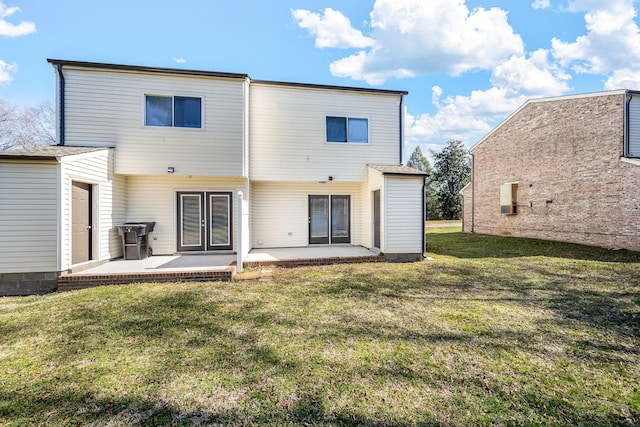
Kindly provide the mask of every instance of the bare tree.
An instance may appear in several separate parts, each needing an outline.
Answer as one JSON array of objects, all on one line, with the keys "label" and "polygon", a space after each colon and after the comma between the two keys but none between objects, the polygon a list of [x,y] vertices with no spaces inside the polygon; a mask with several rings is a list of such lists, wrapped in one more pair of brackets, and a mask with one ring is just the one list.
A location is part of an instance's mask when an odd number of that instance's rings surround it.
[{"label": "bare tree", "polygon": [[15,107],[11,106],[4,101],[0,99],[0,150],[6,150],[14,148],[13,137],[13,131],[15,127],[16,113]]},{"label": "bare tree", "polygon": [[56,143],[55,132],[55,111],[49,102],[44,102],[33,107],[27,107],[20,110],[0,100],[0,150],[28,148],[48,145],[52,145]]}]

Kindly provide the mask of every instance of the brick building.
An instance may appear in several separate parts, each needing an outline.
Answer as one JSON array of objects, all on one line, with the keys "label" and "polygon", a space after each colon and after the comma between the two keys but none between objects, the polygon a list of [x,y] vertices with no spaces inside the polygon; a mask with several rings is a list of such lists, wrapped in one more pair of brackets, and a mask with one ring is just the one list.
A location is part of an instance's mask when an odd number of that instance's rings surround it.
[{"label": "brick building", "polygon": [[463,231],[483,234],[506,235],[572,242],[596,246],[640,250],[640,92],[624,91],[613,91],[528,101],[471,149],[473,161],[473,180],[462,191],[464,199]]}]

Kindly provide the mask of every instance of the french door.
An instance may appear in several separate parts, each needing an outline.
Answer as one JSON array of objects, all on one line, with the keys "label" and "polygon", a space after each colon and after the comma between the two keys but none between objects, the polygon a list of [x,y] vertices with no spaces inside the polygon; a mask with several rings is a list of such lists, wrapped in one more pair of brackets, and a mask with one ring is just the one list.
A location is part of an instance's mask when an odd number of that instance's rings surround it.
[{"label": "french door", "polygon": [[350,243],[350,196],[338,195],[309,195],[309,244],[317,244]]},{"label": "french door", "polygon": [[224,250],[232,249],[232,192],[177,192],[177,200],[177,231],[177,251],[201,251]]}]

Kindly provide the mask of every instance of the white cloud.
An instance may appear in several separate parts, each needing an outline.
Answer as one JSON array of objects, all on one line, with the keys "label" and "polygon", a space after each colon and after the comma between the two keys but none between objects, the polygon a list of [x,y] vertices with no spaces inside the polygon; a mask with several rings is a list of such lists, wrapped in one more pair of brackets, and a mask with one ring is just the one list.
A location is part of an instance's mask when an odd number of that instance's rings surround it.
[{"label": "white cloud", "polygon": [[535,0],[531,5],[532,8],[535,9],[546,9],[550,7],[550,0]]},{"label": "white cloud", "polygon": [[605,81],[604,86],[606,90],[626,89],[633,90],[640,90],[640,70],[634,70],[628,69],[627,68],[614,71],[610,77]]},{"label": "white cloud", "polygon": [[10,83],[13,79],[12,74],[18,67],[14,64],[9,64],[0,59],[0,85]]},{"label": "white cloud", "polygon": [[320,48],[364,48],[373,46],[374,40],[363,35],[362,32],[353,28],[349,19],[340,12],[327,7],[322,13],[315,13],[302,9],[292,10],[292,14],[301,28],[307,29],[309,33],[315,37],[315,47]]},{"label": "white cloud", "polygon": [[172,59],[175,63],[180,64],[185,64],[187,62],[186,59],[185,59],[181,57],[173,57]]},{"label": "white cloud", "polygon": [[565,42],[555,38],[551,39],[552,53],[562,66],[571,68],[575,73],[596,74],[608,74],[617,69],[626,68],[640,68],[640,29],[633,19],[638,15],[631,0],[577,0],[569,4],[569,10],[577,12],[586,10],[585,19],[587,33],[576,38],[575,42]]},{"label": "white cloud", "polygon": [[350,22],[339,12],[327,8],[323,17],[304,10],[293,11],[300,27],[308,29],[316,38],[316,47],[350,47],[369,48],[333,62],[330,69],[333,75],[367,81],[371,84],[380,84],[392,77],[400,78],[432,73],[446,73],[458,75],[464,72],[481,69],[490,69],[512,55],[523,53],[523,42],[520,36],[514,33],[507,21],[507,12],[498,8],[469,10],[462,0],[377,0],[370,15],[372,32],[371,37],[364,37],[361,32],[352,28]]},{"label": "white cloud", "polygon": [[544,49],[539,49],[531,54],[528,58],[521,56],[512,56],[510,59],[499,65],[494,69],[491,81],[495,86],[507,89],[513,92],[533,97],[548,96],[555,96],[566,92],[570,89],[567,83],[572,77],[559,67],[549,62],[548,57],[548,51]]},{"label": "white cloud", "polygon": [[30,34],[36,31],[36,27],[33,22],[21,21],[17,26],[4,19],[9,17],[21,9],[17,7],[7,7],[4,3],[0,2],[0,36],[11,37],[16,37]]},{"label": "white cloud", "polygon": [[440,147],[453,138],[469,144],[473,144],[490,131],[496,123],[503,119],[525,102],[529,97],[514,93],[506,88],[493,87],[485,91],[474,91],[468,96],[449,96],[441,100],[442,90],[437,86],[432,89],[433,104],[437,107],[437,112],[433,114],[424,113],[417,116],[407,115],[405,137],[408,145],[426,145],[433,149]]},{"label": "white cloud", "polygon": [[529,99],[560,95],[569,90],[567,83],[572,77],[548,62],[548,51],[541,49],[532,53],[528,58],[515,55],[496,67],[490,79],[493,87],[487,90],[473,90],[469,96],[448,96],[441,100],[444,91],[436,85],[432,90],[432,103],[437,108],[434,114],[425,113],[418,116],[408,115],[406,123],[406,141],[409,146],[422,145],[437,151],[449,140],[456,139],[472,145],[493,129],[492,128]]}]

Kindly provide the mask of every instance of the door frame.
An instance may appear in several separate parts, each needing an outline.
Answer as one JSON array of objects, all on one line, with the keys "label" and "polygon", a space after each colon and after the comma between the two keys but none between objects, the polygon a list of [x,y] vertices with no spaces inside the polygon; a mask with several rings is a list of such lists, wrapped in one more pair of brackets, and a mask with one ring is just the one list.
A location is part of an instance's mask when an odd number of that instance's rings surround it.
[{"label": "door frame", "polygon": [[[309,244],[330,244],[330,197],[327,195],[308,195],[308,240]],[[326,228],[326,236],[318,237],[312,237],[312,217],[312,200],[315,199],[322,200],[326,200],[327,209],[324,213],[326,217],[326,223],[322,225]]]},{"label": "door frame", "polygon": [[381,249],[381,189],[376,190],[372,191],[372,224],[373,228],[372,235],[372,245],[374,248]]},{"label": "door frame", "polygon": [[[176,234],[176,248],[178,252],[213,252],[223,250],[233,250],[233,191],[185,190],[183,191],[176,191]],[[195,196],[199,197],[200,244],[194,245],[182,245],[182,229],[183,221],[182,210],[183,206],[182,204],[183,196]],[[223,196],[227,198],[227,232],[228,242],[225,244],[215,244],[212,242],[211,227],[212,210],[211,197],[216,197]]]},{"label": "door frame", "polygon": [[[71,180],[70,189],[71,194],[70,203],[70,235],[71,233],[70,264],[73,265],[80,264],[94,260],[93,251],[94,208],[93,204],[94,194],[93,196],[94,188],[93,184],[76,180]],[[87,247],[87,260],[75,261],[74,251],[78,248],[74,244],[75,239],[74,238],[74,187],[79,188],[87,192],[87,202],[85,206],[87,210],[87,241],[83,245],[86,243]]]},{"label": "door frame", "polygon": [[[351,213],[351,195],[342,195],[338,194],[334,195],[315,195],[308,194],[308,244],[312,245],[317,244],[351,244],[351,226],[352,222]],[[323,199],[327,201],[327,211],[325,212],[327,219],[326,221],[327,237],[312,237],[312,199]],[[348,220],[347,229],[347,237],[333,237],[333,200],[335,199],[346,199],[348,202],[348,209],[347,216]]]}]

